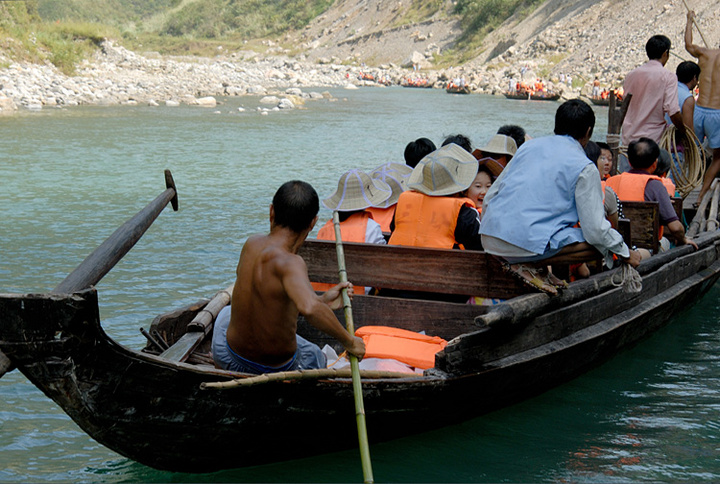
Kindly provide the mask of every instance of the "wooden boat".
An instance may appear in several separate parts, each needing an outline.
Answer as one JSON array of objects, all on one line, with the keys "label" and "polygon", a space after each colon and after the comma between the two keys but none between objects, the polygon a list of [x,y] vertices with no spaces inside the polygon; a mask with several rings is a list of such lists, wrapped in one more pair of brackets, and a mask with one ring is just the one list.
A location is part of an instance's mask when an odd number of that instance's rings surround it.
[{"label": "wooden boat", "polygon": [[452,84],[449,83],[446,88],[446,92],[448,93],[455,94],[470,94],[470,88],[467,86],[460,86]]},{"label": "wooden boat", "polygon": [[592,97],[591,99],[590,97],[591,102],[595,105],[604,106],[609,106],[610,102],[609,98],[604,99]]},{"label": "wooden boat", "polygon": [[401,87],[428,89],[434,86],[426,79],[422,78],[414,79],[406,78],[401,81]]},{"label": "wooden boat", "polygon": [[527,93],[511,92],[505,92],[504,96],[509,99],[522,100],[552,101],[557,101],[560,97],[560,93],[535,93],[531,94]]},{"label": "wooden boat", "polygon": [[[305,378],[237,384],[248,376],[213,368],[207,358],[212,327],[201,320],[228,302],[224,291],[210,303],[204,300],[159,316],[151,325],[148,345],[140,351],[117,344],[102,330],[96,290],[92,287],[133,245],[169,201],[177,201],[172,183],[168,189],[115,233],[49,294],[0,294],[0,352],[7,370],[16,367],[98,442],[131,459],[159,469],[194,472],[240,467],[308,456],[357,446],[351,378],[343,373],[326,375],[303,371]],[[499,261],[482,252],[428,249],[344,243],[347,270],[355,284],[434,293],[491,296],[508,300],[495,306],[362,295],[354,296],[353,309],[356,327],[380,323],[439,336],[450,342],[436,357],[435,366],[421,375],[364,373],[363,389],[370,442],[379,442],[459,422],[546,391],[602,363],[667,323],[673,315],[699,299],[720,277],[720,231],[697,238],[698,252],[685,245],[645,260],[639,268],[643,283],[642,292],[630,294],[615,285],[616,269],[572,284],[557,297],[530,292],[501,270]],[[329,282],[336,278],[335,244],[309,240],[302,249],[312,281]],[[297,332],[321,345],[332,341],[301,320]],[[312,445],[298,445],[299,436],[329,433],[333,438],[315,439]]]}]

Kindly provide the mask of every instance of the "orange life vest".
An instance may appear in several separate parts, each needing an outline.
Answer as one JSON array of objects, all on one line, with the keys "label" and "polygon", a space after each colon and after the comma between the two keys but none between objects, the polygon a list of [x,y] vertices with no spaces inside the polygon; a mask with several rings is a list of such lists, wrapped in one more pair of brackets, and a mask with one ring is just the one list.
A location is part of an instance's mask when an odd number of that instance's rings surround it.
[{"label": "orange life vest", "polygon": [[397,328],[382,326],[365,326],[358,329],[355,334],[363,339],[366,347],[365,358],[379,358],[394,359],[420,369],[428,369],[435,366],[435,354],[446,347],[447,341],[439,337],[423,335],[415,332]]},{"label": "orange life vest", "polygon": [[474,208],[474,204],[469,198],[430,196],[411,190],[402,193],[396,206],[395,219],[395,229],[390,238],[389,244],[419,247],[451,249],[458,244],[454,234],[460,209],[464,206]]},{"label": "orange life vest", "polygon": [[668,193],[670,197],[674,197],[675,195],[676,187],[674,183],[669,178],[665,177],[661,177],[661,179],[660,179],[668,192]]},{"label": "orange life vest", "polygon": [[603,199],[603,205],[605,201],[606,191],[607,184],[605,180],[601,180],[601,184]]},{"label": "orange life vest", "polygon": [[396,205],[392,205],[391,207],[385,208],[369,207],[364,210],[369,212],[374,220],[380,224],[382,231],[387,233],[391,232],[390,226],[395,212]]},{"label": "orange life vest", "polygon": [[[365,242],[365,238],[368,219],[372,218],[371,214],[364,212],[360,212],[352,215],[344,221],[340,222],[341,240],[345,242]],[[333,221],[331,218],[318,232],[317,240],[322,240],[335,241],[335,234]],[[312,282],[313,290],[325,292],[331,288],[336,284]],[[364,286],[353,286],[355,294],[365,294]]]},{"label": "orange life vest", "polygon": [[[652,179],[662,181],[662,179],[654,175],[647,174],[631,173],[626,172],[608,178],[606,182],[615,192],[621,201],[645,201],[645,188],[648,182]],[[659,232],[659,238],[663,238],[663,227],[661,226]]]}]

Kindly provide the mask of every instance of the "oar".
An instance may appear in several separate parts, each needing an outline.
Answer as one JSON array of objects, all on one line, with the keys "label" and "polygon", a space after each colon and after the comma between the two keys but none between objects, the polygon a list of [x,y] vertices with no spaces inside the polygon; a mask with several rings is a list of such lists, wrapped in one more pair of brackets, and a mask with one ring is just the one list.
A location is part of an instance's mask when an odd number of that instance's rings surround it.
[{"label": "oar", "polygon": [[[702,32],[696,19],[694,17],[693,22],[704,43],[707,48],[711,48],[710,47]],[[686,0],[683,0],[684,5],[688,11],[692,11],[691,10],[688,5]]]},{"label": "oar", "polygon": [[84,261],[51,292],[57,294],[69,294],[97,284],[123,257],[137,242],[152,224],[168,203],[172,204],[173,210],[178,211],[178,202],[176,190],[172,175],[169,170],[165,170],[166,190],[142,210],[120,227],[87,257]]},{"label": "oar", "polygon": [[[352,381],[355,404],[358,435],[362,467],[365,483],[374,483],[371,463],[365,418],[365,414],[362,391],[359,368],[357,357],[348,353],[351,366]],[[339,277],[341,282],[348,282],[347,273],[345,263],[344,252],[342,244],[339,218],[338,211],[333,211],[333,219],[335,234]],[[344,312],[347,330],[351,335],[355,335],[351,303],[347,292],[347,288],[343,288],[342,293]]]},{"label": "oar", "polygon": [[[174,181],[170,171],[165,169],[166,190],[147,206],[119,228],[93,252],[50,293],[57,294],[67,294],[82,290],[98,283],[122,258],[136,243],[154,221],[167,204],[171,203],[174,210],[178,211],[178,200]],[[0,350],[0,377],[14,369],[13,362]]]}]

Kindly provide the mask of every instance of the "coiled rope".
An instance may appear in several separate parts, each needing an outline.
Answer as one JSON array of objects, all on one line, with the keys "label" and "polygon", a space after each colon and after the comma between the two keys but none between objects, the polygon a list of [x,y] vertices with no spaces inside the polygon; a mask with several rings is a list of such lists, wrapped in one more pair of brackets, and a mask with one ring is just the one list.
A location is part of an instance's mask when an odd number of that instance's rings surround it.
[{"label": "coiled rope", "polygon": [[[684,148],[684,161],[678,169],[678,163],[671,163],[671,168],[673,179],[677,189],[683,199],[704,180],[705,168],[705,155],[704,150],[700,147],[700,143],[693,131],[688,128],[685,131],[685,135],[682,140],[682,145]],[[674,125],[670,125],[665,130],[661,138],[660,146],[665,149],[673,155],[674,160],[679,159],[676,141],[676,129]]]},{"label": "coiled rope", "polygon": [[642,278],[635,268],[633,268],[629,263],[622,263],[621,267],[616,272],[612,274],[611,283],[616,287],[622,287],[624,293],[634,294],[642,291]]}]

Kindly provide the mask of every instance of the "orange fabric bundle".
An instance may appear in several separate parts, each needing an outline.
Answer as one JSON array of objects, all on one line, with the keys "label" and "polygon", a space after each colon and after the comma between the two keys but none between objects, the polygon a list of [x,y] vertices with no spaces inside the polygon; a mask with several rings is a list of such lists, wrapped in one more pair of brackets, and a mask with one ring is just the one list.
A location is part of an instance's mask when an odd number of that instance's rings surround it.
[{"label": "orange fabric bundle", "polygon": [[366,345],[366,351],[365,358],[379,358],[394,359],[420,369],[428,369],[435,366],[435,354],[446,347],[448,341],[436,336],[429,336],[402,329],[384,326],[364,326],[355,331],[356,336],[361,337]]}]

